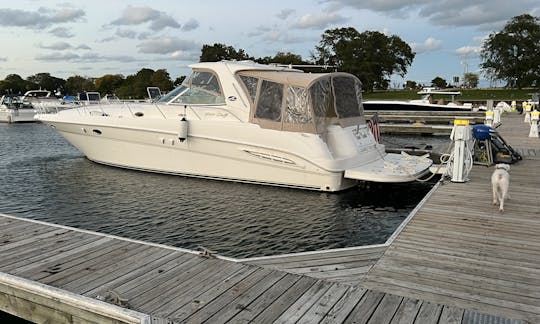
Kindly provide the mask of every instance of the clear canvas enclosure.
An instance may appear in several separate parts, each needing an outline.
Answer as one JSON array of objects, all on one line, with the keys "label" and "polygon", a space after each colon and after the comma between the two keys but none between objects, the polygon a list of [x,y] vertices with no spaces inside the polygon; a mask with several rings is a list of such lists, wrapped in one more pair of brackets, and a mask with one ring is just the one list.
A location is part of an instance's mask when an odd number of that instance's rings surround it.
[{"label": "clear canvas enclosure", "polygon": [[364,123],[360,81],[353,75],[345,73],[320,73],[316,74],[286,71],[256,71],[242,71],[237,74],[251,100],[251,108],[250,121],[260,125],[261,127],[281,130],[320,133],[325,132],[327,124],[338,123],[344,127]]}]

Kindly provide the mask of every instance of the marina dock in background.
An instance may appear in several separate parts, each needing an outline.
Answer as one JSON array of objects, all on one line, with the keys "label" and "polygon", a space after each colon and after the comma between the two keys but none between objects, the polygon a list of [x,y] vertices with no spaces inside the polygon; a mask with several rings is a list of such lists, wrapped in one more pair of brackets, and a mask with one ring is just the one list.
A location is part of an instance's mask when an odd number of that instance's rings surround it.
[{"label": "marina dock in background", "polygon": [[128,239],[0,214],[0,310],[36,322],[48,320],[59,323],[80,322],[121,323],[222,323],[226,322],[287,323],[540,323],[540,317],[540,188],[537,175],[540,165],[540,139],[528,137],[529,127],[517,113],[502,116],[502,124],[498,129],[507,142],[523,156],[523,160],[511,166],[510,196],[503,215],[491,203],[490,176],[493,168],[475,165],[466,183],[438,182],[384,245],[245,259],[238,259]]}]

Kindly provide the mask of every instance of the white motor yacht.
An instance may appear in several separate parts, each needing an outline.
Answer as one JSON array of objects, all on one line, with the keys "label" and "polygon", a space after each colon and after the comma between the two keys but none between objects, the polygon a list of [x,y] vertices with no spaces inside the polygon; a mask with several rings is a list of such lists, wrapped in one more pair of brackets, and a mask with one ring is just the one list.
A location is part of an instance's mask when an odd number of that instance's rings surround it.
[{"label": "white motor yacht", "polygon": [[3,95],[0,99],[0,122],[14,123],[17,122],[35,122],[34,116],[36,112],[33,106],[28,102],[23,100],[22,96],[16,95]]},{"label": "white motor yacht", "polygon": [[[416,93],[421,96],[421,99],[409,100],[408,101],[402,100],[374,100],[364,101],[364,108],[367,110],[371,110],[384,111],[386,110],[399,111],[470,111],[474,109],[471,103],[457,103],[455,99],[462,92],[456,91],[437,90],[436,88],[427,87]],[[435,100],[434,95],[445,96],[450,96],[451,98],[449,102],[442,98]]]},{"label": "white motor yacht", "polygon": [[113,166],[163,173],[271,185],[326,191],[340,191],[354,186],[360,181],[391,182],[404,182],[413,181],[428,172],[432,161],[424,157],[385,153],[384,146],[376,142],[364,119],[361,97],[361,83],[355,76],[345,73],[305,73],[294,69],[244,62],[223,61],[210,63],[200,63],[192,65],[193,72],[182,85],[152,103],[125,103],[83,106],[50,114],[38,114],[37,118],[55,129],[92,161]]}]

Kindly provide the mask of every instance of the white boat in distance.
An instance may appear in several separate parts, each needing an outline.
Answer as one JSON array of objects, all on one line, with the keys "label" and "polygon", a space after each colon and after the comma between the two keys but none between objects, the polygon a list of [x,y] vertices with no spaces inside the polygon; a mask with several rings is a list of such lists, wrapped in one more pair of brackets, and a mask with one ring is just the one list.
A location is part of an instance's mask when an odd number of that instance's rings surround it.
[{"label": "white boat in distance", "polygon": [[376,142],[364,119],[361,98],[361,83],[355,76],[345,73],[305,73],[294,69],[243,62],[219,62],[194,64],[192,73],[183,84],[153,103],[126,103],[84,106],[51,114],[38,114],[37,119],[51,126],[93,161],[113,166],[155,172],[243,182],[326,191],[339,191],[355,186],[359,180],[382,182],[409,182],[427,173],[432,161],[426,158],[397,154],[386,154],[383,146]]},{"label": "white boat in distance", "polygon": [[23,97],[19,95],[5,94],[0,99],[0,122],[12,123],[21,122],[35,122],[34,116],[36,112],[32,104],[23,99]]},{"label": "white boat in distance", "polygon": [[[450,91],[438,90],[437,88],[427,87],[416,93],[422,96],[421,99],[411,100],[368,100],[363,103],[366,110],[382,111],[389,110],[393,110],[397,111],[401,110],[410,111],[471,111],[473,108],[471,103],[458,104],[455,100],[456,95],[457,96],[462,94],[458,91]],[[450,101],[445,101],[442,97],[435,102],[434,95],[451,96]]]}]

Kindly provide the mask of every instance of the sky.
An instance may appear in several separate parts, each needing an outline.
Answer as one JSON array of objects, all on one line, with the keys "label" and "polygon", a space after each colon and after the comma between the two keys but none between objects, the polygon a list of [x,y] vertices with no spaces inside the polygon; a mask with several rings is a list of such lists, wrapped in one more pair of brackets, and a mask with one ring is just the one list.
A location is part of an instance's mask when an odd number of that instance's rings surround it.
[{"label": "sky", "polygon": [[[108,74],[131,75],[143,68],[166,69],[173,80],[179,76],[189,74],[189,64],[198,62],[203,44],[222,43],[244,51],[254,57],[274,56],[278,52],[291,52],[309,59],[325,30],[350,26],[361,32],[368,30],[398,36],[409,45],[417,55],[405,78],[394,76],[390,86],[399,87],[408,79],[428,86],[437,75],[451,83],[454,76],[462,77],[464,72],[481,73],[479,53],[482,43],[491,33],[499,32],[512,17],[526,13],[540,17],[540,1],[536,0],[350,0],[276,0],[272,1],[242,0],[223,1],[213,0],[185,1],[181,0],[123,1],[117,0],[69,1],[37,0],[0,0],[0,80],[11,74],[17,74],[24,78],[34,74],[46,72],[64,79],[75,75],[98,77]],[[490,86],[481,74],[480,86]]]}]

